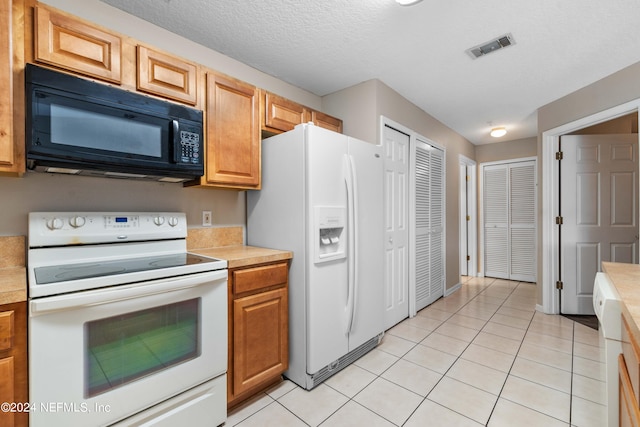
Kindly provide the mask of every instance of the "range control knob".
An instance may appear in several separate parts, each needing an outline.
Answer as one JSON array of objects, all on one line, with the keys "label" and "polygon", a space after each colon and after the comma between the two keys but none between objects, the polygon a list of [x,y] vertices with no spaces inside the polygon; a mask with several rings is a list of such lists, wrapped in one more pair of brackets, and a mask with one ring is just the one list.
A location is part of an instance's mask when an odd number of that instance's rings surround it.
[{"label": "range control knob", "polygon": [[70,217],[69,222],[72,227],[77,228],[84,226],[86,222],[86,218],[81,216],[75,216],[71,218]]},{"label": "range control knob", "polygon": [[174,227],[178,225],[179,221],[177,217],[170,217],[168,221],[169,225],[172,227]]},{"label": "range control knob", "polygon": [[47,219],[46,223],[47,227],[51,230],[55,230],[60,229],[62,228],[64,224],[61,218],[54,218]]},{"label": "range control knob", "polygon": [[157,216],[153,218],[155,219],[153,220],[155,225],[160,226],[164,224],[165,220],[165,218],[161,216]]}]

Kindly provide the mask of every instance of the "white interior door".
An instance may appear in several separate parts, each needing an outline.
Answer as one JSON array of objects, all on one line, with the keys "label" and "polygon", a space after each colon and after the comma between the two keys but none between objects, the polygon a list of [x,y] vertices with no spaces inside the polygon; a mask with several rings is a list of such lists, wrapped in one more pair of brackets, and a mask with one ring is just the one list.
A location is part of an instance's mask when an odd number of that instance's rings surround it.
[{"label": "white interior door", "polygon": [[410,136],[385,124],[383,131],[384,167],[384,186],[385,262],[385,278],[384,282],[385,294],[385,330],[409,316],[408,281],[408,205],[409,147],[410,141]]},{"label": "white interior door", "polygon": [[562,152],[560,188],[561,242],[561,280],[563,284],[561,303],[561,312],[568,314],[593,314],[592,297],[594,279],[603,261],[638,263],[638,134],[616,134],[612,135],[571,135],[561,137]]},{"label": "white interior door", "polygon": [[415,307],[417,311],[425,307],[444,295],[445,276],[444,271],[444,180],[444,152],[437,148],[423,141],[416,140],[415,147],[415,239],[414,243],[415,265]]},{"label": "white interior door", "polygon": [[484,271],[485,276],[524,281],[535,282],[537,273],[536,226],[536,168],[535,159],[487,165],[483,165],[483,211]]}]

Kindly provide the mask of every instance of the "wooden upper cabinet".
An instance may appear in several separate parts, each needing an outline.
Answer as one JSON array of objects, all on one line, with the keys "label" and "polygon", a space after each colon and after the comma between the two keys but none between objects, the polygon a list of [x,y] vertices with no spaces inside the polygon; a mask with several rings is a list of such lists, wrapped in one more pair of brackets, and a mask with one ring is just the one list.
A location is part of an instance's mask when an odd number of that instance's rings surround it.
[{"label": "wooden upper cabinet", "polygon": [[34,60],[100,79],[115,83],[121,83],[121,49],[122,41],[119,36],[87,24],[77,19],[40,6],[35,6],[35,43]]},{"label": "wooden upper cabinet", "polygon": [[0,166],[11,166],[14,161],[13,118],[13,76],[12,45],[11,41],[12,33],[12,0],[0,0],[0,106]]},{"label": "wooden upper cabinet", "polygon": [[206,127],[205,184],[234,188],[260,189],[261,181],[261,150],[258,89],[256,87],[229,77],[210,72],[207,75]]},{"label": "wooden upper cabinet", "polygon": [[24,31],[22,31],[24,23],[24,2],[20,0],[0,0],[0,175],[13,176],[19,176],[23,174],[26,166],[24,158],[25,145],[24,140],[24,119],[25,115],[24,102],[24,75],[22,71],[24,67]]},{"label": "wooden upper cabinet", "polygon": [[264,91],[261,100],[264,113],[263,117],[265,130],[279,131],[284,132],[291,130],[297,125],[306,122],[310,120],[309,112],[304,106],[277,95]]},{"label": "wooden upper cabinet", "polygon": [[342,120],[309,108],[285,98],[266,91],[262,91],[261,96],[261,104],[262,130],[270,134],[285,132],[291,130],[297,125],[303,123],[312,122],[317,126],[337,132],[342,133]]},{"label": "wooden upper cabinet", "polygon": [[159,52],[142,45],[137,45],[137,89],[149,93],[193,105],[197,103],[197,65],[172,56]]},{"label": "wooden upper cabinet", "polygon": [[343,128],[343,124],[342,120],[336,118],[328,115],[324,113],[316,111],[311,111],[311,121],[317,126],[337,132],[342,133]]}]

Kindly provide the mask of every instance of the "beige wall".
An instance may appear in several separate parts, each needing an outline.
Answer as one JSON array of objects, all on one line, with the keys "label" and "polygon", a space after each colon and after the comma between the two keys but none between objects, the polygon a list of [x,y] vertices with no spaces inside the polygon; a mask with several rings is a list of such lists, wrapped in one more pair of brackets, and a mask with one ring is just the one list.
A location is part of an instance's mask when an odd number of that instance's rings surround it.
[{"label": "beige wall", "polygon": [[[480,175],[482,172],[481,164],[485,163],[511,160],[515,159],[537,157],[537,137],[533,137],[523,139],[480,145],[475,147],[477,167],[477,181],[478,185],[477,190],[477,212],[479,213],[482,205],[481,202],[482,195],[480,185],[481,180]],[[476,227],[478,231],[477,247],[478,261],[478,269],[480,270],[482,265],[480,261],[484,255],[484,249],[481,245],[482,240],[480,233],[483,233],[483,228],[480,222],[480,215],[478,215]]]},{"label": "beige wall", "polygon": [[537,138],[534,137],[517,140],[480,145],[475,147],[475,159],[478,165],[482,163],[500,161],[537,156]]},{"label": "beige wall", "polygon": [[625,103],[640,98],[640,61],[594,83],[546,105],[538,109],[538,129],[539,135],[543,132],[593,114]]},{"label": "beige wall", "polygon": [[[552,179],[542,175],[543,165],[542,153],[543,147],[542,133],[577,120],[626,103],[640,98],[640,61],[614,73],[592,84],[556,100],[538,109],[538,166],[540,195],[538,206],[538,222],[542,225],[542,190],[547,180]],[[542,262],[538,266],[538,303],[542,303],[542,287],[550,288],[554,284],[542,283]],[[541,260],[544,249],[542,242],[542,227],[539,226],[539,255],[537,259]]]},{"label": "beige wall", "polygon": [[268,90],[312,108],[321,109],[321,98],[311,93],[255,69],[238,61],[154,25],[97,0],[42,0],[42,2],[112,30],[149,44],[171,53]]},{"label": "beige wall", "polygon": [[[186,211],[189,227],[201,226],[201,211],[212,210],[214,226],[246,224],[245,192],[231,190],[183,188],[181,184],[172,184],[86,177],[70,177],[28,172],[22,179],[0,177],[0,193],[2,200],[0,211],[0,235],[25,235],[27,231],[27,214],[32,211],[60,210],[130,210],[153,211]],[[321,98],[254,69],[248,66],[153,25],[96,0],[44,0],[47,4],[167,51],[264,88],[311,107],[321,109]]]},{"label": "beige wall", "polygon": [[371,80],[324,97],[322,106],[326,112],[343,118],[345,122],[345,133],[354,137],[376,143],[380,140],[380,116],[384,116],[412,130],[445,148],[446,154],[446,282],[447,290],[460,283],[459,270],[459,154],[475,159],[474,145],[401,96],[379,80]]}]

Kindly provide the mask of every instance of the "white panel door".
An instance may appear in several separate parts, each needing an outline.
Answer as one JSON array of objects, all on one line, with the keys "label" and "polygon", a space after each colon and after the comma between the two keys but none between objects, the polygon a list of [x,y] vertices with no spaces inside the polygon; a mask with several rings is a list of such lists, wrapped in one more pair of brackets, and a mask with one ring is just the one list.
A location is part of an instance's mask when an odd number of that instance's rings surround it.
[{"label": "white panel door", "polygon": [[567,314],[593,314],[592,297],[594,279],[603,261],[638,263],[638,135],[617,134],[613,135],[573,135],[560,137],[563,156],[561,163],[560,195],[561,199],[560,213],[563,218],[561,229],[561,280],[563,284],[561,311]]},{"label": "white panel door", "polygon": [[404,133],[385,125],[383,138],[384,162],[384,236],[385,258],[384,262],[385,324],[386,330],[409,316],[408,281],[408,197],[409,153],[410,136]]}]

